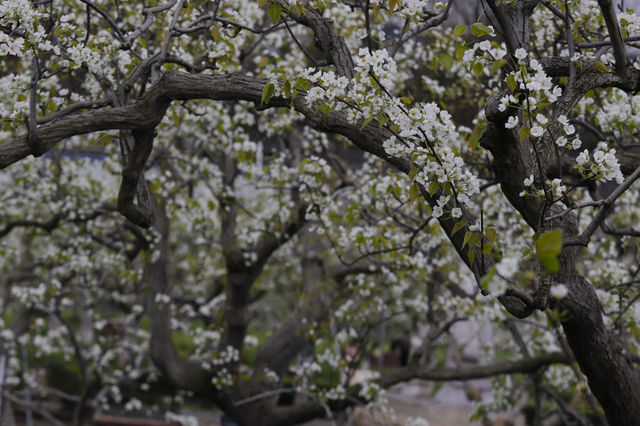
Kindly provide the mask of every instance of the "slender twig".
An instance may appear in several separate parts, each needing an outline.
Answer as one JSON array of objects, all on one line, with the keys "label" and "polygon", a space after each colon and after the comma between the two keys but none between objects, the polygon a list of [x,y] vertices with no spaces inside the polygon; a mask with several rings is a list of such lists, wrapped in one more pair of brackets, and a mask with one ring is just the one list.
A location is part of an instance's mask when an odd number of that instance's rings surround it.
[{"label": "slender twig", "polygon": [[295,36],[287,22],[286,18],[282,18],[282,21],[286,27],[286,28],[294,41],[299,48],[300,48],[303,53],[316,67],[320,67],[328,65],[326,61],[322,63],[318,61],[314,58],[310,54],[301,44]]},{"label": "slender twig", "polygon": [[615,202],[640,176],[640,167],[638,167],[632,174],[609,195],[604,201],[604,203],[596,215],[579,236],[567,239],[563,243],[564,246],[587,246],[592,235],[604,220],[613,207]]},{"label": "slender twig", "polygon": [[565,21],[565,28],[570,61],[569,70],[570,71],[568,88],[572,88],[575,82],[576,74],[576,67],[573,61],[575,50],[571,27],[570,15],[568,6],[568,2],[569,1],[565,0],[565,8],[566,12]]},{"label": "slender twig", "polygon": [[104,10],[90,1],[86,0],[79,0],[84,4],[95,11],[103,17],[113,30],[120,41],[124,41],[124,36],[114,19]]},{"label": "slender twig", "polygon": [[583,208],[588,207],[601,207],[607,204],[605,200],[597,200],[595,201],[590,201],[578,203],[567,209],[557,214],[550,216],[544,218],[545,221],[549,221],[564,217],[565,215],[574,210]]}]

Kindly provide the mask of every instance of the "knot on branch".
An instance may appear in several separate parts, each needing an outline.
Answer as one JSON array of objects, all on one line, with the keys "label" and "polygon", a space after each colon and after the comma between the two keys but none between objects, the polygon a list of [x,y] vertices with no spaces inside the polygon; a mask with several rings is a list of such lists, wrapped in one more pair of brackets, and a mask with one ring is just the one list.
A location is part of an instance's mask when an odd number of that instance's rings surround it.
[{"label": "knot on branch", "polygon": [[47,152],[47,148],[43,141],[40,137],[37,130],[36,123],[32,123],[27,119],[25,119],[27,127],[27,143],[31,152],[34,157],[39,157]]},{"label": "knot on branch", "polygon": [[533,298],[528,294],[516,289],[509,289],[506,294],[498,298],[499,300],[507,310],[511,314],[517,318],[522,319],[531,315],[538,307]]}]

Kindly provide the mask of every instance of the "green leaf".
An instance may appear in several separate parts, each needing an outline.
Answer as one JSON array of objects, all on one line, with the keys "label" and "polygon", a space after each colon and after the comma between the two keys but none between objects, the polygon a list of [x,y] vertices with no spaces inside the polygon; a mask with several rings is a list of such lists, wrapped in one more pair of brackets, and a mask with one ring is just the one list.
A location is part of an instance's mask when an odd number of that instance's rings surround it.
[{"label": "green leaf", "polygon": [[275,92],[275,85],[272,83],[267,83],[264,88],[262,94],[262,104],[264,104],[268,103],[268,102]]},{"label": "green leaf", "polygon": [[473,65],[472,69],[473,73],[477,76],[475,77],[480,77],[484,72],[484,66],[481,62],[477,62]]},{"label": "green leaf", "polygon": [[472,248],[481,240],[482,236],[480,233],[477,233],[473,232],[468,242],[468,246],[471,248]]},{"label": "green leaf", "polygon": [[488,255],[489,254],[491,253],[493,246],[491,243],[488,243],[483,245],[483,253]]},{"label": "green leaf", "polygon": [[432,196],[436,193],[439,187],[439,185],[437,182],[433,181],[429,183],[428,188],[428,193]]},{"label": "green leaf", "polygon": [[562,248],[562,229],[554,229],[554,230],[546,232],[539,237],[536,243],[536,256],[542,264],[547,272],[550,273],[557,272],[559,268],[559,264],[557,257]]},{"label": "green leaf", "polygon": [[520,128],[519,135],[520,142],[523,142],[530,134],[530,130],[528,126],[523,126]]},{"label": "green leaf", "polygon": [[459,230],[465,226],[467,222],[466,221],[465,219],[462,219],[455,224],[452,230],[451,236],[455,235]]},{"label": "green leaf", "polygon": [[463,243],[462,248],[464,248],[473,234],[472,232],[468,231],[467,231],[463,240]]},{"label": "green leaf", "polygon": [[485,230],[485,234],[487,237],[490,243],[494,243],[497,233],[495,229],[493,228],[486,228]]},{"label": "green leaf", "polygon": [[459,38],[463,35],[466,30],[466,26],[464,25],[457,25],[454,29],[454,30],[453,34],[454,38]]},{"label": "green leaf", "polygon": [[517,87],[517,83],[513,74],[511,74],[507,76],[506,81],[507,85],[511,91],[515,91],[516,87]]},{"label": "green leaf", "polygon": [[420,193],[420,191],[418,185],[414,183],[414,184],[411,185],[410,190],[410,201],[412,202],[417,198]]},{"label": "green leaf", "polygon": [[361,129],[364,129],[367,125],[373,121],[374,117],[375,116],[371,116],[364,120],[364,121],[361,127]]},{"label": "green leaf", "polygon": [[289,80],[285,80],[284,85],[284,93],[286,97],[290,97],[291,95],[291,84]]},{"label": "green leaf", "polygon": [[390,0],[389,3],[389,9],[392,13],[394,9],[401,7],[401,3],[400,0]]},{"label": "green leaf", "polygon": [[484,126],[478,125],[477,124],[470,136],[468,142],[469,146],[473,149],[474,149],[478,148],[479,144],[480,137],[482,136],[482,132],[484,131]]},{"label": "green leaf", "polygon": [[490,66],[490,70],[492,74],[494,74],[498,72],[502,67],[502,66],[506,64],[507,61],[504,59],[498,59]]},{"label": "green leaf", "polygon": [[468,253],[468,257],[471,265],[472,263],[473,265],[475,258],[475,251],[473,249],[469,249]]},{"label": "green leaf", "polygon": [[408,105],[411,104],[411,100],[410,99],[405,97],[401,97],[400,100],[401,101],[406,104]]},{"label": "green leaf", "polygon": [[602,62],[598,60],[599,61],[595,61],[594,66],[595,64],[596,69],[602,73],[606,73],[609,72],[608,68]]},{"label": "green leaf", "polygon": [[413,180],[417,174],[418,173],[418,169],[414,168],[412,168],[409,173],[408,176],[410,180]]},{"label": "green leaf", "polygon": [[273,24],[276,24],[280,18],[282,12],[282,8],[281,5],[275,3],[270,5],[267,12],[270,17],[272,18]]},{"label": "green leaf", "polygon": [[481,283],[481,287],[483,291],[487,291],[488,287],[489,284],[495,275],[496,273],[496,268],[494,265],[487,274],[482,278]]},{"label": "green leaf", "polygon": [[452,59],[454,58],[449,55],[445,54],[446,55],[441,55],[439,58],[439,62],[442,67],[446,70],[450,70],[453,65],[454,60]]},{"label": "green leaf", "polygon": [[476,37],[480,37],[485,35],[492,34],[493,31],[486,25],[482,23],[478,22],[477,22],[472,25],[471,26],[471,30],[472,34]]}]

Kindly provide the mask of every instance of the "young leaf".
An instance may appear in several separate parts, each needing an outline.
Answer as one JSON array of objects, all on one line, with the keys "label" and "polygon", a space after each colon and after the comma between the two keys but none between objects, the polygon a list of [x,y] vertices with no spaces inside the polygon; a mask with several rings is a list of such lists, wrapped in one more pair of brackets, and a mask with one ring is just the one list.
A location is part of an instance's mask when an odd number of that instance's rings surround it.
[{"label": "young leaf", "polygon": [[452,56],[448,55],[441,55],[439,58],[439,62],[442,67],[446,70],[450,70],[453,65],[454,60]]},{"label": "young leaf", "polygon": [[419,187],[415,183],[411,185],[410,190],[410,199],[412,203],[418,196],[420,194]]},{"label": "young leaf", "polygon": [[486,35],[493,33],[492,32],[491,28],[484,24],[479,22],[475,22],[471,27],[471,30],[472,34],[476,37],[480,37]]},{"label": "young leaf", "polygon": [[609,71],[605,64],[598,60],[599,61],[595,61],[594,66],[595,64],[596,69],[602,73],[606,73]]},{"label": "young leaf", "polygon": [[284,83],[284,92],[285,96],[290,97],[291,95],[291,84],[289,80],[285,80]]},{"label": "young leaf", "polygon": [[463,244],[462,247],[463,249],[473,234],[472,232],[468,231],[467,231],[463,240]]},{"label": "young leaf", "polygon": [[542,264],[547,272],[551,273],[559,271],[559,264],[557,257],[562,248],[562,229],[554,229],[554,230],[546,232],[540,236],[536,243],[536,256]]},{"label": "young leaf", "polygon": [[428,187],[428,191],[431,196],[433,196],[437,191],[439,187],[439,185],[437,182],[433,181],[429,183]]},{"label": "young leaf", "polygon": [[463,35],[466,30],[466,26],[464,25],[459,25],[455,27],[453,34],[454,38],[459,38]]},{"label": "young leaf", "polygon": [[467,223],[465,219],[462,219],[454,225],[451,235],[453,236],[454,235],[462,228],[467,224],[465,223]]},{"label": "young leaf", "polygon": [[514,75],[511,74],[507,76],[506,81],[507,85],[511,91],[514,91],[516,89],[517,85]]},{"label": "young leaf", "polygon": [[493,228],[486,228],[485,230],[485,234],[487,237],[490,243],[493,243],[495,240],[497,233],[495,229]]},{"label": "young leaf", "polygon": [[270,17],[272,18],[273,24],[276,24],[280,18],[282,12],[282,8],[281,5],[275,3],[270,5],[267,12]]},{"label": "young leaf", "polygon": [[262,104],[264,104],[268,103],[268,102],[275,92],[275,85],[272,83],[267,83],[264,88],[262,94]]},{"label": "young leaf", "polygon": [[492,74],[494,74],[498,72],[502,67],[502,66],[506,64],[506,60],[504,59],[498,59],[490,66],[490,70]]},{"label": "young leaf", "polygon": [[472,248],[481,240],[482,236],[480,233],[477,233],[473,232],[468,242],[468,246],[471,248]]},{"label": "young leaf", "polygon": [[468,251],[468,257],[471,264],[473,264],[475,259],[475,252],[471,247]]}]

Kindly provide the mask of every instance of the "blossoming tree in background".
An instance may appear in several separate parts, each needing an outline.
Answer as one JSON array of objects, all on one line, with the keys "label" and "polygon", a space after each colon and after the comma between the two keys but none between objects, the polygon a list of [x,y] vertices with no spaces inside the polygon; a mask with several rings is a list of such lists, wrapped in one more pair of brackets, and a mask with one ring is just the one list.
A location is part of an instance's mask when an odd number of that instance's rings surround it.
[{"label": "blossoming tree in background", "polygon": [[[514,403],[504,396],[504,387],[525,384],[533,399],[535,424],[542,421],[547,400],[582,423],[584,414],[566,405],[558,392],[584,393],[594,419],[614,425],[632,425],[640,415],[637,361],[638,205],[637,115],[640,66],[629,54],[640,29],[640,17],[607,1],[485,1],[467,26],[454,20],[453,1],[326,2],[158,0],[142,6],[122,2],[5,0],[0,5],[1,166],[4,191],[1,218],[4,318],[0,364],[7,366],[2,382],[11,401],[29,407],[28,397],[45,383],[73,404],[73,421],[79,424],[90,406],[101,411],[114,404],[135,411],[176,389],[210,402],[244,424],[291,424],[341,410],[355,402],[380,401],[380,389],[411,379],[455,380],[530,372],[497,390],[495,405]],[[430,355],[437,340],[461,317],[493,322],[497,346],[508,359],[454,370],[436,368]],[[371,344],[371,330],[388,320],[412,329],[426,323],[430,331],[407,366],[357,384],[353,375]],[[34,374],[45,356],[77,367],[79,381],[70,389]],[[280,393],[296,393],[293,403],[284,406]],[[474,282],[476,292],[464,291],[466,281]],[[541,370],[552,364],[568,365],[563,369]]]}]

